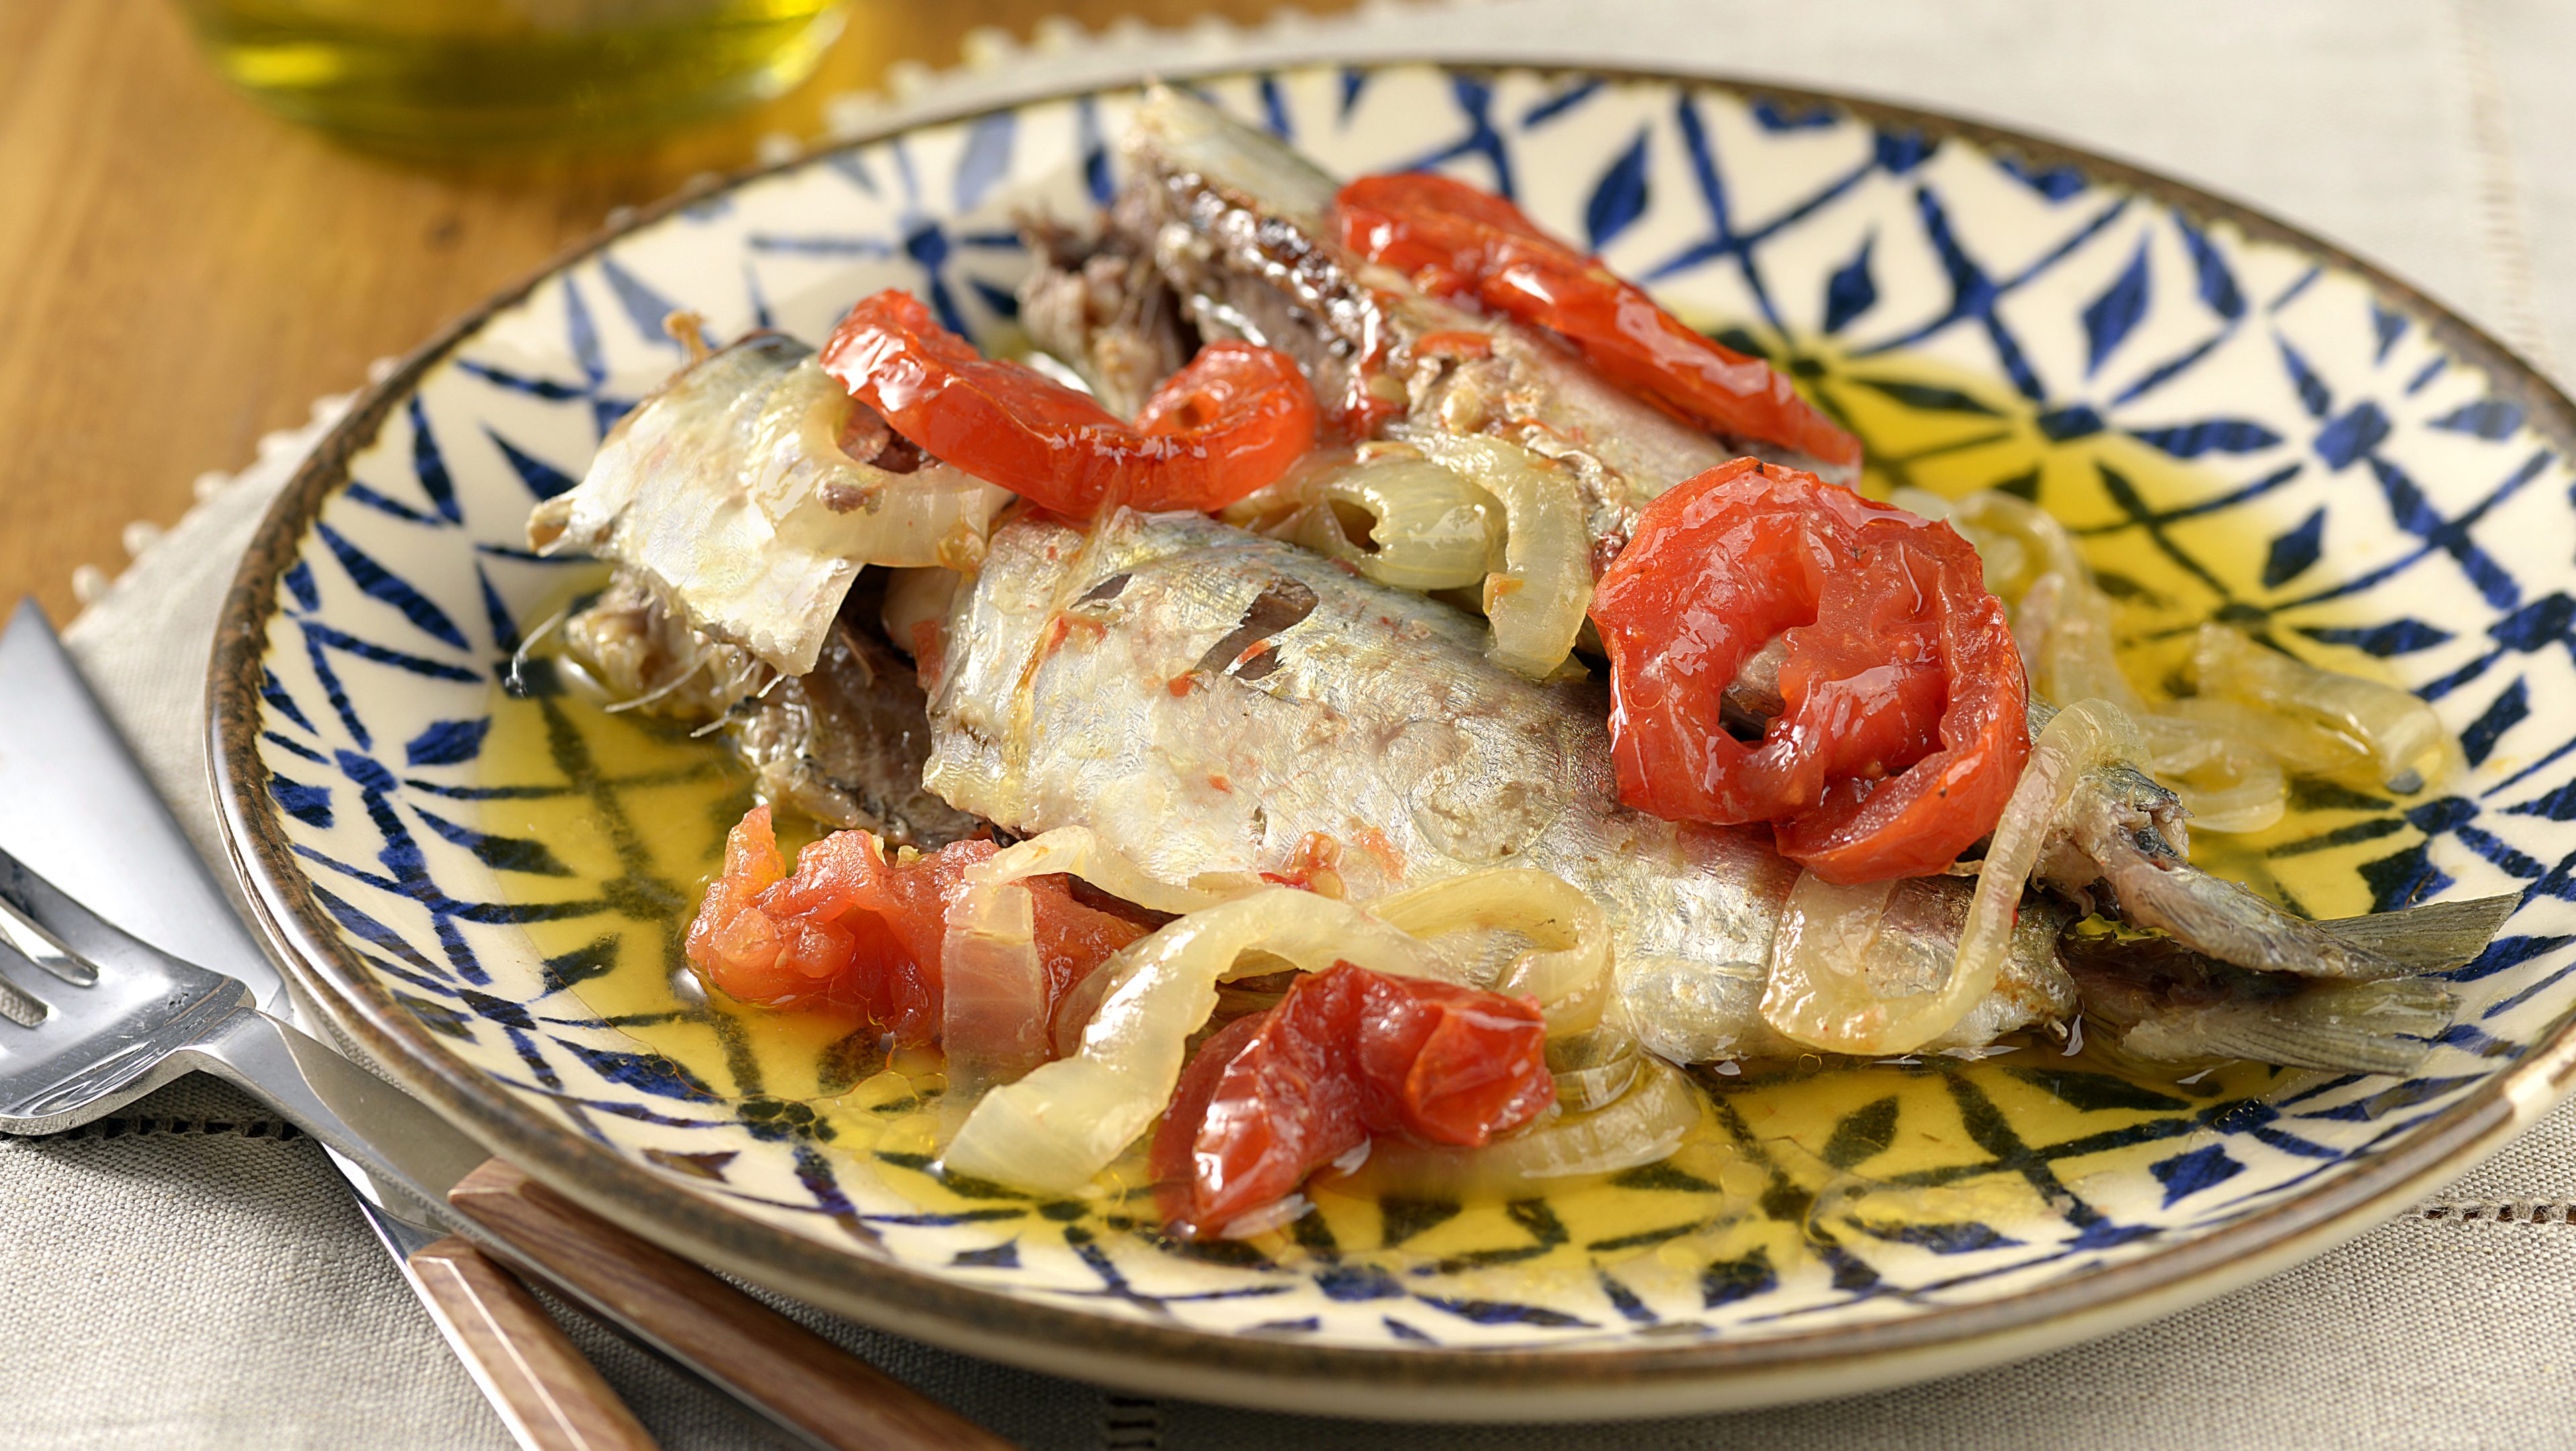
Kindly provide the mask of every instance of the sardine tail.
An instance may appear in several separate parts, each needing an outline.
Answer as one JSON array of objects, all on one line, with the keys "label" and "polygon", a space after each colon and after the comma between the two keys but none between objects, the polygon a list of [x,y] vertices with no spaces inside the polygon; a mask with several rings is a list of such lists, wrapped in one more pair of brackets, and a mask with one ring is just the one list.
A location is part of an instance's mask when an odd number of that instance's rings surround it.
[{"label": "sardine tail", "polygon": [[2313,984],[2293,994],[2263,1001],[2233,1001],[2200,1008],[2169,1008],[2149,1015],[2126,1030],[2119,1045],[2135,1056],[2171,1062],[2211,1059],[2243,1059],[2336,1072],[2405,1075],[2420,1067],[2434,1039],[2448,1028],[2458,1001],[2450,992],[2420,980],[2398,979],[2377,982]]},{"label": "sardine tail", "polygon": [[2463,966],[2482,953],[2521,902],[2520,895],[2510,893],[2472,900],[2434,902],[2400,910],[2318,922],[2315,928],[2343,942],[2414,973],[2440,972]]}]

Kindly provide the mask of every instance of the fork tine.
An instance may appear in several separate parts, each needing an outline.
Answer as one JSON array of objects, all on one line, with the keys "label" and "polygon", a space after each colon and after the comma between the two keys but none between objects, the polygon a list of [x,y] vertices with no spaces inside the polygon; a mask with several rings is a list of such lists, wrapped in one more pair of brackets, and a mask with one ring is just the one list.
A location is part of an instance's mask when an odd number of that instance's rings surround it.
[{"label": "fork tine", "polygon": [[[0,934],[0,1018],[23,1028],[33,1028],[41,1024],[50,1013],[47,1004],[19,984],[12,975],[12,965],[28,960],[4,934]],[[5,1044],[5,1038],[0,1038],[0,1044]]]},{"label": "fork tine", "polygon": [[0,947],[13,948],[35,966],[76,987],[86,987],[95,984],[97,974],[88,965],[68,955],[31,925],[23,921],[8,907],[0,904]]},{"label": "fork tine", "polygon": [[[7,851],[0,848],[0,907],[60,953],[25,952],[13,930],[0,933],[17,955],[39,963],[75,985],[86,986],[99,968],[163,966],[172,959],[121,930],[59,890]],[[50,957],[67,958],[71,971],[57,970]]]},{"label": "fork tine", "polygon": [[226,1024],[252,1012],[249,990],[240,982],[186,962],[132,937],[78,904],[5,851],[0,851],[0,919],[21,925],[0,937],[0,986],[26,997],[44,975],[69,961],[90,972],[85,983],[65,973],[66,983],[43,986],[35,1020],[0,1034],[0,1132],[45,1134],[83,1122],[197,1065],[197,1059],[176,1057],[182,1050],[214,1042]]}]

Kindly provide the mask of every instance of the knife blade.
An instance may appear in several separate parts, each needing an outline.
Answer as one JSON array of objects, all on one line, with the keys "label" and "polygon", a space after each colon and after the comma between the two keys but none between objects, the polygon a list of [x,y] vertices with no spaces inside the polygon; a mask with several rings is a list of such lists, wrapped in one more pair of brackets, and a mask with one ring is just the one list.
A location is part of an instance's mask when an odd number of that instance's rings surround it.
[{"label": "knife blade", "polygon": [[[33,601],[20,605],[0,639],[0,845],[90,908],[156,948],[232,977],[250,988],[260,1009],[293,1024],[297,1009],[283,976],[252,939]],[[652,1447],[649,1436],[528,1293],[399,1192],[389,1192],[359,1165],[333,1151],[329,1156],[394,1262],[520,1444],[534,1451]],[[405,1115],[400,1134],[416,1143],[402,1163],[420,1165],[425,1195],[444,1195],[464,1166],[484,1158],[480,1147],[425,1112]]]}]

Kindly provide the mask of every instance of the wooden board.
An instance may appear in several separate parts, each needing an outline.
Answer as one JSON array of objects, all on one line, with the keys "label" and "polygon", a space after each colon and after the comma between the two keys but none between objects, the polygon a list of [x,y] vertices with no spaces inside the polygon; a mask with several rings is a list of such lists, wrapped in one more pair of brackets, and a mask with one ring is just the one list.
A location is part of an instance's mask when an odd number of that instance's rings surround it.
[{"label": "wooden board", "polygon": [[[0,4],[0,486],[0,605],[31,593],[61,622],[76,612],[70,574],[85,562],[115,573],[127,559],[119,535],[129,521],[174,522],[199,474],[248,464],[262,433],[303,423],[314,397],[358,386],[371,359],[406,352],[455,315],[599,226],[611,208],[658,199],[695,174],[749,164],[764,133],[819,134],[826,97],[876,85],[896,60],[951,66],[968,31],[994,25],[1026,37],[1039,18],[1058,13],[1095,28],[1123,16],[1172,25],[1209,12],[1252,21],[1281,8],[1272,0],[856,0],[848,29],[813,80],[790,96],[662,141],[586,158],[436,168],[361,155],[269,115],[227,88],[202,59],[170,0],[7,0]],[[1309,11],[1346,9],[1351,0],[1306,0]]]}]

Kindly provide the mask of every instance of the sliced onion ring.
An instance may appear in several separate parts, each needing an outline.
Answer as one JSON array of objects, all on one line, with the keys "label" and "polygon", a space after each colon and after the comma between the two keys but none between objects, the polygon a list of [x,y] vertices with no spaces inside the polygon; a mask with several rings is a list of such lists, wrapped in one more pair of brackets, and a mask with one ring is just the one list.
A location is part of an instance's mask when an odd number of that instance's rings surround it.
[{"label": "sliced onion ring", "polygon": [[[1420,592],[1479,585],[1489,571],[1499,519],[1486,490],[1458,474],[1410,451],[1370,458],[1305,479],[1301,491],[1309,501],[1295,531],[1297,542],[1350,564],[1375,582]],[[1343,510],[1366,515],[1368,544],[1355,543],[1343,522]]]},{"label": "sliced onion ring", "polygon": [[1605,1107],[1587,1113],[1550,1112],[1526,1130],[1473,1151],[1428,1145],[1396,1137],[1381,1138],[1373,1149],[1366,1172],[1371,1183],[1390,1192],[1417,1190],[1453,1197],[1463,1195],[1512,1196],[1545,1189],[1567,1178],[1617,1172],[1668,1159],[1702,1120],[1703,1099],[1681,1073],[1657,1059],[1646,1056],[1627,1091]]},{"label": "sliced onion ring", "polygon": [[1608,1106],[1626,1093],[1644,1067],[1645,1053],[1634,1037],[1624,1031],[1605,1026],[1549,1040],[1546,1053],[1557,1091],[1557,1102],[1567,1113],[1582,1113]]},{"label": "sliced onion ring", "polygon": [[1430,938],[1469,929],[1501,929],[1523,934],[1540,945],[1519,955],[1491,986],[1504,993],[1537,997],[1552,1035],[1580,1031],[1598,1022],[1608,997],[1611,945],[1607,917],[1590,897],[1550,872],[1527,868],[1496,868],[1438,881],[1372,902],[1371,914],[1416,937]]},{"label": "sliced onion ring", "polygon": [[1455,436],[1424,429],[1404,429],[1399,435],[1436,463],[1482,488],[1501,503],[1506,521],[1501,569],[1485,577],[1484,608],[1494,635],[1489,657],[1496,663],[1527,677],[1545,679],[1566,662],[1583,623],[1593,592],[1589,534],[1578,494],[1567,467],[1500,438]]},{"label": "sliced onion ring", "polygon": [[[1191,1035],[1215,1007],[1217,984],[1234,973],[1239,958],[1257,949],[1304,971],[1318,971],[1340,961],[1399,976],[1442,976],[1437,960],[1420,941],[1350,904],[1293,889],[1272,887],[1190,913],[1123,949],[1097,971],[1115,975],[1074,1056],[1038,1066],[1019,1080],[984,1092],[942,1157],[949,1170],[1044,1192],[1077,1193],[1149,1126],[1171,1097]],[[1263,960],[1257,970],[1274,971],[1277,963]]]},{"label": "sliced onion ring", "polygon": [[[1859,1054],[1887,1053],[1881,1043],[1908,1035],[1905,1009],[1938,1010],[1929,993],[1889,1001],[1872,994],[1865,970],[1896,884],[1893,879],[1839,886],[1803,871],[1784,902],[1776,930],[1760,1008],[1764,1021],[1790,1040],[1823,1050]],[[1925,1042],[1948,1026],[1944,1024],[1920,1035]]]},{"label": "sliced onion ring", "polygon": [[2280,822],[2287,810],[2287,782],[2281,763],[2260,745],[2241,736],[2185,717],[2156,714],[2140,716],[2137,721],[2148,748],[2148,763],[2155,777],[2175,792],[2189,814],[2193,830],[2232,833],[2258,832]]},{"label": "sliced onion ring", "polygon": [[1085,828],[1061,828],[1015,844],[968,868],[948,912],[942,946],[942,1040],[951,1101],[970,1104],[986,1087],[1018,1078],[1049,1057],[1047,981],[1035,939],[1034,902],[1025,879],[1059,872],[1074,875],[1111,894],[1156,911],[1184,912],[1222,900],[1215,892],[1173,887],[1145,874]]},{"label": "sliced onion ring", "polygon": [[1947,978],[1937,991],[1883,997],[1872,991],[1866,970],[1894,882],[1836,886],[1802,873],[1784,908],[1762,1001],[1763,1019],[1785,1036],[1822,1050],[1867,1057],[1909,1053],[1946,1033],[1992,989],[2010,944],[2017,906],[2051,823],[2064,808],[2081,776],[2098,765],[2140,756],[2136,727],[2118,708],[2100,700],[2083,700],[2058,713],[2033,741],[2030,759],[1993,833]]},{"label": "sliced onion ring", "polygon": [[2350,738],[2367,758],[2377,783],[2405,795],[2421,789],[2438,768],[2447,737],[2437,715],[2421,699],[2398,687],[2322,669],[2265,647],[2240,632],[2221,625],[2205,623],[2194,643],[2193,666],[2203,693],[2241,701],[2316,724]]},{"label": "sliced onion ring", "polygon": [[1963,925],[1957,959],[1940,996],[1939,1022],[1919,1038],[1880,1051],[1907,1052],[1952,1027],[1966,1010],[1990,991],[2010,944],[2018,903],[2054,820],[2061,814],[2083,776],[2102,765],[2137,759],[2144,754],[2135,724],[2118,707],[2100,699],[2084,699],[2060,710],[2034,738],[2029,762],[1993,833]]}]

